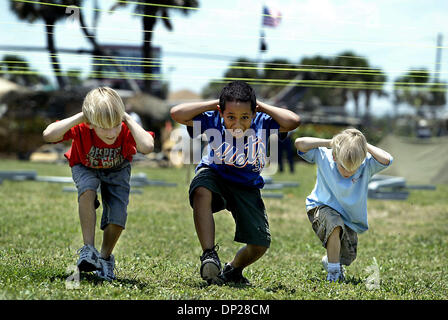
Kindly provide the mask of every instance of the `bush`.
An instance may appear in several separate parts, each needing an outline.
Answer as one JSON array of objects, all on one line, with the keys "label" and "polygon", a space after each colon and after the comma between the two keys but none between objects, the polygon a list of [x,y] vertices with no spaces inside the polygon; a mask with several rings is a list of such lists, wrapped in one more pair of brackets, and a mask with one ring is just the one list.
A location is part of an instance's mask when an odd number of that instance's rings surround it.
[{"label": "bush", "polygon": [[42,138],[42,132],[45,128],[48,125],[42,117],[38,117],[22,119],[16,119],[3,117],[0,121],[0,137],[1,135],[0,144],[0,152],[7,153],[29,154],[42,145],[44,142]]}]

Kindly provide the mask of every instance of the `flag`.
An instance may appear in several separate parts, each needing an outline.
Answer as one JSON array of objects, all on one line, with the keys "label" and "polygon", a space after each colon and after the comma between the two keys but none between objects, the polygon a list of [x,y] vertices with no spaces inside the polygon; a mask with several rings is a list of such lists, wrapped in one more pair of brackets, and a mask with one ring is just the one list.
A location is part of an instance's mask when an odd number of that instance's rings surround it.
[{"label": "flag", "polygon": [[263,26],[267,26],[274,27],[278,26],[281,20],[281,15],[280,11],[276,9],[265,5],[263,8]]}]

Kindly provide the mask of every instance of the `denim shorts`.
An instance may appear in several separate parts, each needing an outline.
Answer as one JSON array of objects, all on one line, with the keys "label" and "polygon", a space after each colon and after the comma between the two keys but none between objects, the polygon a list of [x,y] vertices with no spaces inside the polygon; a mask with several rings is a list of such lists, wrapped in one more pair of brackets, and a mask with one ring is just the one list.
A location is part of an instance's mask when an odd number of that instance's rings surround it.
[{"label": "denim shorts", "polygon": [[95,169],[87,167],[81,164],[74,165],[71,169],[73,178],[78,192],[78,202],[80,196],[86,191],[91,190],[96,192],[100,190],[103,209],[102,217],[100,226],[103,231],[109,223],[115,224],[125,228],[127,217],[127,207],[129,202],[131,169],[130,162],[126,160],[119,168],[107,169]]},{"label": "denim shorts", "polygon": [[322,243],[323,247],[326,247],[328,238],[336,227],[340,226],[342,230],[341,236],[340,263],[348,266],[356,259],[357,253],[357,248],[358,240],[357,233],[345,225],[339,213],[331,207],[323,205],[310,209],[307,213],[310,222],[314,231]]},{"label": "denim shorts", "polygon": [[190,184],[189,197],[191,207],[193,207],[194,193],[195,189],[199,187],[204,187],[212,192],[212,212],[214,213],[226,209],[230,211],[235,221],[236,227],[234,241],[243,243],[269,247],[271,242],[271,236],[265,206],[259,189],[254,187],[248,187],[226,181],[210,168],[200,168]]}]

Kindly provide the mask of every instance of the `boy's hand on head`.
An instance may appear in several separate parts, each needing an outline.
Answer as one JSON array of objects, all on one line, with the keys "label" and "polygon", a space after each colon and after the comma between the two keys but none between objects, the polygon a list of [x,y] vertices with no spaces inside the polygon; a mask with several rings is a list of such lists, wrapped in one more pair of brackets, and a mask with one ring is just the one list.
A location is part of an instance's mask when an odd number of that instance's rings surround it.
[{"label": "boy's hand on head", "polygon": [[129,114],[126,112],[124,112],[123,119],[121,120],[127,124],[129,119],[131,118]]},{"label": "boy's hand on head", "polygon": [[258,100],[256,100],[256,105],[255,112],[264,112],[262,107],[262,103]]},{"label": "boy's hand on head", "polygon": [[80,122],[78,123],[84,123],[89,124],[89,120],[87,118],[84,114],[85,113],[81,112],[79,113],[80,117],[79,120]]}]

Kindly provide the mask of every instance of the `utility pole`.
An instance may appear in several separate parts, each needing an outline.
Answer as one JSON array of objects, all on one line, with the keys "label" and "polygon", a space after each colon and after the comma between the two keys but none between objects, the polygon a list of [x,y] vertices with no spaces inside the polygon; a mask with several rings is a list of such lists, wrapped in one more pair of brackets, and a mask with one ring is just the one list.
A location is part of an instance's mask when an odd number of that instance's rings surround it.
[{"label": "utility pole", "polygon": [[438,33],[437,39],[436,54],[435,72],[434,77],[435,83],[438,83],[440,79],[441,62],[442,46],[442,42],[443,38],[442,33]]},{"label": "utility pole", "polygon": [[264,13],[265,5],[263,2],[262,7],[262,11],[260,29],[260,38],[259,49],[257,57],[257,78],[262,78],[263,70],[264,64],[263,66],[263,61],[262,56],[267,50],[267,46],[264,28]]}]

